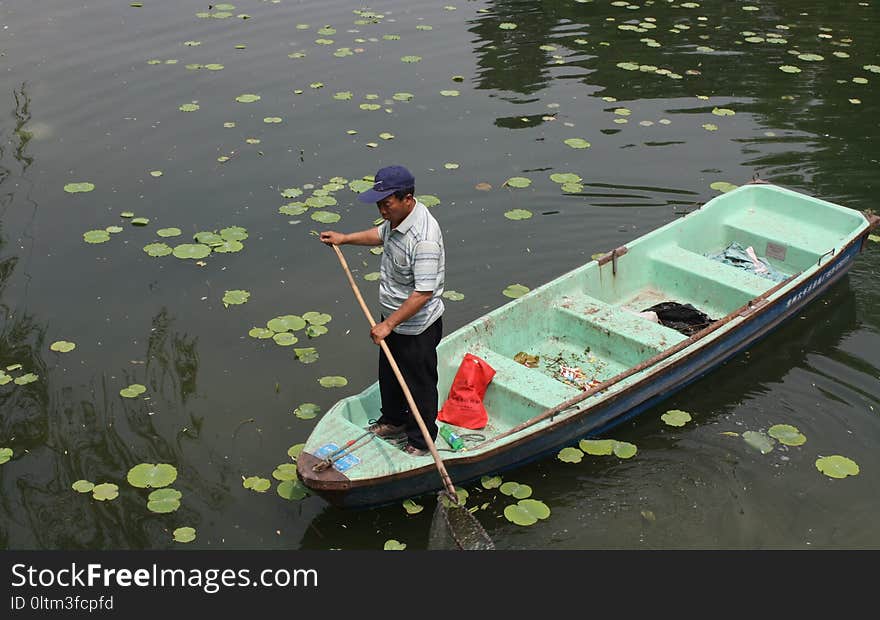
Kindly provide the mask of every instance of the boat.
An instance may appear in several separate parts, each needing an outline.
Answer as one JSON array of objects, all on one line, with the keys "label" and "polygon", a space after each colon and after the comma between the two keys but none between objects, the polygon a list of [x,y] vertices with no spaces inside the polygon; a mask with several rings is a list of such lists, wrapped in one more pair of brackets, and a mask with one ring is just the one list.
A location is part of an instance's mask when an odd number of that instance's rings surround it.
[{"label": "boat", "polygon": [[[476,355],[496,370],[483,399],[489,423],[480,430],[451,427],[459,436],[479,435],[461,450],[440,452],[449,475],[458,487],[559,452],[585,438],[595,438],[657,404],[751,346],[824,293],[847,273],[880,219],[871,212],[862,212],[756,179],[715,197],[687,214],[550,281],[468,323],[444,337],[438,347],[438,390],[441,407],[465,353]],[[364,432],[371,419],[377,418],[381,403],[377,382],[357,394],[340,400],[318,421],[296,462],[300,482],[335,506],[355,508],[388,504],[442,489],[442,482],[432,457],[407,455],[393,442]],[[708,321],[694,321],[691,332],[673,321],[663,321],[658,308],[684,309]],[[438,434],[437,448],[445,445]]]}]

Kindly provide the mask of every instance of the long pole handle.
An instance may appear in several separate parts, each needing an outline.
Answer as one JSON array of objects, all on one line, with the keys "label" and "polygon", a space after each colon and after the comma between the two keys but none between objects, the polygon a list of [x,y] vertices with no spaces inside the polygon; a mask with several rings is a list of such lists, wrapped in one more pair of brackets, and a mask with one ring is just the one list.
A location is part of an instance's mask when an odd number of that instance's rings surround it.
[{"label": "long pole handle", "polygon": [[[429,434],[425,424],[402,374],[384,338],[379,344],[387,359],[401,387],[411,411],[413,414],[436,465],[446,492],[450,499],[458,503],[457,495],[451,480],[440,457],[435,445]],[[371,327],[375,326],[376,324],[364,300],[341,251],[336,244],[332,246],[343,268],[352,289]]]}]

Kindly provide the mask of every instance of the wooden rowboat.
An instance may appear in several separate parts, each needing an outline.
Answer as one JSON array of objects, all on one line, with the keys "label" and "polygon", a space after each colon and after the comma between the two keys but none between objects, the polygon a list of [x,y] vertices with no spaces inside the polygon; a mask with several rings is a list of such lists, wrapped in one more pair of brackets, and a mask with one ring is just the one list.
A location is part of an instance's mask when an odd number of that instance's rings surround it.
[{"label": "wooden rowboat", "polygon": [[[755,182],[716,197],[697,210],[565,274],[492,311],[446,336],[438,347],[441,406],[464,355],[469,352],[482,358],[497,371],[483,399],[490,418],[479,442],[468,442],[466,450],[441,452],[448,473],[458,486],[554,453],[587,437],[597,436],[658,403],[753,344],[825,292],[848,271],[880,218],[766,183]],[[358,394],[338,401],[317,423],[296,463],[301,482],[335,506],[362,507],[398,501],[442,488],[432,456],[411,457],[392,442],[364,433],[369,420],[379,416],[380,400],[377,382]],[[687,305],[709,317],[709,323],[692,334],[643,312],[661,302]],[[728,249],[746,249],[752,255],[745,263],[729,260]],[[534,368],[515,360],[530,357],[539,359]],[[453,428],[461,434],[475,431]],[[446,447],[438,435],[438,447]]]}]

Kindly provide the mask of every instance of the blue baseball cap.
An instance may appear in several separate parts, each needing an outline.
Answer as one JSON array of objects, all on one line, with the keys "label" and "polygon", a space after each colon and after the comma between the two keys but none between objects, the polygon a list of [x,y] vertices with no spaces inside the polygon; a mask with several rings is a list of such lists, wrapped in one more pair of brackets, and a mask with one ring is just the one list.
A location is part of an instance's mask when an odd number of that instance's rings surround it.
[{"label": "blue baseball cap", "polygon": [[413,175],[405,167],[398,165],[384,167],[377,171],[374,177],[374,187],[363,192],[358,195],[358,199],[363,202],[370,203],[375,203],[382,200],[396,191],[413,188],[415,183]]}]

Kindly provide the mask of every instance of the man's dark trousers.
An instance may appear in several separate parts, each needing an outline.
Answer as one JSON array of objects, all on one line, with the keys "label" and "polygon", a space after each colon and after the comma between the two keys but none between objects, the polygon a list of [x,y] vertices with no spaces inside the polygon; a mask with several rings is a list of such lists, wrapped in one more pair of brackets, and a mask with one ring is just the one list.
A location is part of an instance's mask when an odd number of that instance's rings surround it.
[{"label": "man's dark trousers", "polygon": [[[438,411],[438,398],[437,385],[438,377],[436,348],[442,337],[442,317],[440,317],[419,335],[405,335],[391,332],[385,340],[406,383],[431,438],[436,438],[437,433],[436,418]],[[417,423],[411,412],[400,384],[384,352],[380,348],[378,377],[382,404],[380,422],[396,425],[405,425],[409,443],[420,449],[428,449]]]}]

